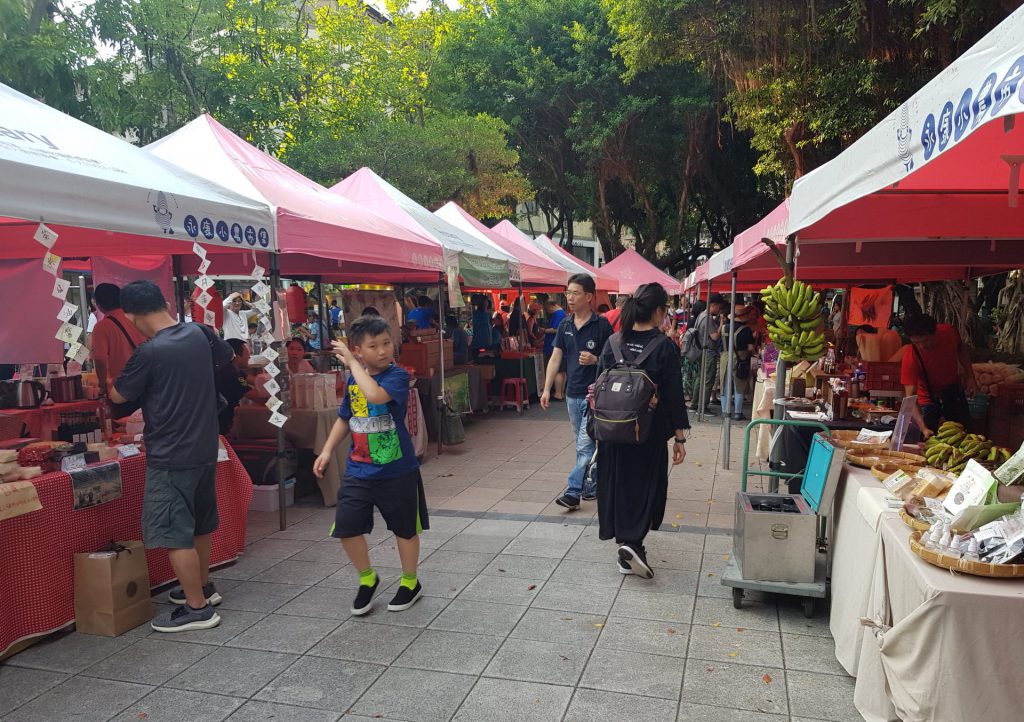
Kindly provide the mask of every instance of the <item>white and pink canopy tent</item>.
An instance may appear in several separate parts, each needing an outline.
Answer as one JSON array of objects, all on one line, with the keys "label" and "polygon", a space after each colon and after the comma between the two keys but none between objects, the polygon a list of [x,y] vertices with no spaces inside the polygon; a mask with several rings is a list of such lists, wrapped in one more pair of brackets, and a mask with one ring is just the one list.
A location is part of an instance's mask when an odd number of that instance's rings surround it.
[{"label": "white and pink canopy tent", "polygon": [[[339,280],[367,280],[367,276],[383,274],[421,276],[436,281],[442,268],[443,257],[440,248],[431,239],[379,217],[356,204],[336,195],[241,139],[210,116],[203,115],[174,133],[146,147],[149,154],[185,169],[191,169],[247,198],[257,199],[273,208],[281,270],[287,275],[314,275]],[[251,266],[252,251],[268,250],[260,240],[218,225],[211,234],[236,251],[234,261],[243,260],[243,269]],[[215,266],[220,273],[234,271],[232,260],[224,259]],[[201,231],[196,240],[207,242]]]},{"label": "white and pink canopy tent", "polygon": [[549,287],[557,289],[564,288],[569,275],[564,268],[545,256],[538,250],[529,241],[505,236],[485,226],[459,205],[453,201],[434,212],[436,215],[468,233],[490,241],[502,248],[505,252],[519,260],[522,282],[533,287]]},{"label": "white and pink canopy tent", "polygon": [[532,237],[522,231],[508,220],[503,220],[494,227],[493,231],[503,237],[529,244],[543,255],[565,269],[569,276],[580,273],[585,273],[595,278],[597,290],[613,293],[618,293],[618,283],[616,279],[573,255],[545,235]]},{"label": "white and pink canopy tent", "polygon": [[662,271],[649,262],[633,249],[627,249],[601,268],[604,272],[613,276],[618,280],[619,292],[626,294],[633,294],[639,286],[651,283],[661,284],[670,295],[677,295],[681,293],[681,281]]}]

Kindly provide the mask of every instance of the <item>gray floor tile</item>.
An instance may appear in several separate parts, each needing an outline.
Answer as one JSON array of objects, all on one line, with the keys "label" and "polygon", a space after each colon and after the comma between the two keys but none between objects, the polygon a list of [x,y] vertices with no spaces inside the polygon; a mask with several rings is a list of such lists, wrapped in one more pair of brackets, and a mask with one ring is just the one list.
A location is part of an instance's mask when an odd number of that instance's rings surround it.
[{"label": "gray floor tile", "polygon": [[0,717],[67,679],[66,675],[62,673],[8,666],[0,666]]},{"label": "gray floor tile", "polygon": [[506,554],[501,554],[493,559],[483,571],[484,575],[517,578],[538,579],[547,580],[559,563],[558,559]]},{"label": "gray floor tile", "polygon": [[478,601],[524,605],[529,605],[536,597],[544,581],[536,579],[502,578],[481,575],[475,579],[460,593],[459,598]]},{"label": "gray floor tile", "polygon": [[836,722],[858,721],[862,718],[855,708],[853,699],[855,682],[854,678],[790,670],[787,674],[789,693],[790,711],[795,715]]},{"label": "gray floor tile", "polygon": [[[698,586],[697,592],[698,596],[705,596],[731,599],[732,593],[732,588],[721,584],[721,577],[718,573],[702,571]],[[745,591],[745,599],[749,601],[753,601],[761,597],[754,597],[752,592]]]},{"label": "gray floor tile", "polygon": [[277,652],[301,654],[306,652],[340,625],[338,621],[318,618],[272,614],[258,622],[228,642],[226,646]]},{"label": "gray floor tile", "polygon": [[811,618],[806,618],[803,613],[802,605],[799,599],[795,597],[780,597],[778,604],[780,627],[784,633],[809,635],[823,637],[831,639],[831,633],[829,627],[829,613],[822,600],[817,600],[815,616]]},{"label": "gray floor tile", "polygon": [[624,575],[622,590],[662,593],[696,595],[698,572],[670,569],[654,569],[654,579],[644,579],[635,575]]},{"label": "gray floor tile", "polygon": [[661,621],[636,619],[612,616],[606,620],[597,645],[599,649],[604,648],[663,655],[683,658],[687,657],[688,625],[675,625]]},{"label": "gray floor tile", "polygon": [[579,686],[617,692],[632,693],[674,700],[678,698],[686,660],[671,657],[597,648],[592,654]]},{"label": "gray floor tile", "polygon": [[497,535],[474,534],[465,532],[456,535],[440,547],[440,551],[464,551],[499,554],[511,541],[512,537]]},{"label": "gray floor tile", "polygon": [[229,722],[337,722],[339,715],[335,712],[311,709],[294,706],[256,701],[249,701],[244,704],[229,718]]},{"label": "gray floor tile", "polygon": [[488,677],[574,686],[578,681],[589,656],[588,648],[565,644],[555,644],[531,640],[510,638],[503,643],[484,673]]},{"label": "gray floor tile", "polygon": [[[692,534],[680,532],[653,532],[644,540],[649,554],[693,553],[698,554],[708,551],[705,547],[706,541],[706,536],[702,534]],[[675,520],[665,520],[669,523]]]},{"label": "gray floor tile", "polygon": [[498,637],[428,629],[409,645],[393,664],[397,666],[465,674],[480,675],[502,643],[502,638]]},{"label": "gray floor tile", "polygon": [[598,615],[604,615],[609,612],[617,594],[617,589],[589,584],[566,584],[554,582],[547,582],[531,606],[541,608]]},{"label": "gray floor tile", "polygon": [[573,688],[526,682],[483,678],[478,682],[455,717],[453,722],[479,722],[483,720],[490,722],[558,722],[562,717],[572,693]]},{"label": "gray floor tile", "polygon": [[318,542],[289,558],[289,560],[300,561],[328,563],[336,563],[342,565],[347,564],[348,560],[338,539],[329,539],[331,540]]},{"label": "gray floor tile", "polygon": [[291,615],[343,621],[349,617],[352,599],[350,595],[334,588],[320,587],[311,587],[277,609],[276,615]]},{"label": "gray floor tile", "polygon": [[245,555],[281,560],[286,559],[312,546],[315,542],[308,540],[290,540],[265,538],[248,545],[245,549]]},{"label": "gray floor tile", "polygon": [[684,702],[679,706],[678,722],[787,722],[788,718],[784,715],[777,715],[731,708],[716,707]]},{"label": "gray floor tile", "polygon": [[378,677],[386,667],[363,662],[311,657],[303,657],[264,687],[254,698],[262,701],[318,708],[340,713],[345,712]]},{"label": "gray floor tile", "polygon": [[690,623],[693,611],[694,601],[693,596],[682,594],[669,594],[621,589],[610,612],[614,616],[656,620],[686,625]]},{"label": "gray floor tile", "polygon": [[572,524],[558,524],[547,522],[529,522],[518,538],[523,539],[545,539],[555,541],[575,543],[582,533],[584,527]]},{"label": "gray floor tile", "polygon": [[782,640],[785,656],[785,666],[787,670],[806,671],[848,676],[846,672],[835,656],[835,645],[832,639],[828,638],[805,635],[787,634],[783,633]]},{"label": "gray floor tile", "polygon": [[115,718],[112,722],[175,722],[221,722],[245,702],[245,699],[183,690],[161,688],[155,690],[145,697],[131,705]]},{"label": "gray floor tile", "polygon": [[508,605],[455,599],[428,626],[432,629],[501,636],[507,636],[516,625],[528,608],[523,606]]},{"label": "gray floor tile", "polygon": [[328,562],[316,561],[300,561],[289,559],[281,561],[252,578],[252,581],[310,586],[319,582],[343,568],[350,568],[343,559]]},{"label": "gray floor tile", "polygon": [[780,636],[777,632],[770,632],[740,627],[715,627],[695,625],[691,628],[689,654],[692,658],[740,664],[775,667],[783,667],[782,646]]},{"label": "gray floor tile", "polygon": [[476,681],[476,677],[423,670],[393,667],[384,672],[368,691],[351,708],[351,713],[372,717],[378,716],[420,722],[447,722],[459,707]]},{"label": "gray floor tile", "polygon": [[167,687],[235,696],[250,697],[296,660],[295,655],[253,650],[219,647],[198,663],[175,677],[167,683]]},{"label": "gray floor tile", "polygon": [[309,655],[382,664],[391,664],[419,634],[419,630],[401,626],[358,623],[355,619],[346,622],[309,651]]},{"label": "gray floor tile", "polygon": [[274,611],[307,589],[308,587],[299,585],[267,583],[263,582],[247,581],[240,584],[225,595],[219,609],[269,613]]},{"label": "gray floor tile", "polygon": [[5,717],[5,722],[50,722],[67,719],[70,711],[74,713],[76,722],[104,722],[154,689],[149,686],[123,682],[79,677],[72,677],[42,694]]},{"label": "gray floor tile", "polygon": [[483,519],[477,519],[467,526],[461,533],[465,534],[503,537],[509,540],[519,535],[527,526],[527,522]]},{"label": "gray floor tile", "polygon": [[561,539],[552,539],[520,536],[510,542],[504,549],[504,553],[562,559],[572,546],[572,541]]},{"label": "gray floor tile", "polygon": [[489,553],[448,551],[444,550],[437,550],[418,566],[423,571],[425,577],[432,571],[466,574],[477,574],[485,568],[495,556]]},{"label": "gray floor tile", "polygon": [[606,563],[614,563],[617,558],[617,545],[612,541],[602,541],[591,537],[583,536],[573,545],[565,555],[565,559]]},{"label": "gray floor tile", "polygon": [[423,596],[409,609],[399,612],[393,612],[387,611],[386,607],[393,594],[389,590],[385,598],[375,601],[376,608],[374,612],[361,617],[352,618],[354,622],[376,625],[391,625],[409,627],[426,628],[447,606],[451,600],[443,597]]},{"label": "gray floor tile", "polygon": [[574,694],[563,722],[623,722],[627,720],[641,719],[645,722],[676,722],[676,705],[675,701],[591,689],[579,688]]},{"label": "gray floor tile", "polygon": [[229,580],[248,580],[278,563],[279,559],[275,557],[259,556],[243,554],[234,564],[210,571],[210,577],[216,580],[224,579]]},{"label": "gray floor tile", "polygon": [[73,632],[69,634],[60,634],[38,643],[26,649],[4,662],[4,664],[60,672],[77,673],[89,666],[129,646],[137,640],[130,637],[104,637]]},{"label": "gray floor tile", "polygon": [[673,549],[648,549],[648,561],[654,570],[656,575],[660,574],[662,570],[676,570],[699,571],[702,559],[699,552],[689,551],[681,551]]},{"label": "gray floor tile", "polygon": [[[221,618],[221,622],[217,627],[206,630],[196,630],[173,633],[173,641],[194,643],[218,646],[222,645],[266,616],[263,612],[250,612],[235,610],[226,610],[221,606],[218,613]],[[172,611],[174,607],[170,605],[157,605],[155,609],[156,614]],[[170,635],[153,632],[151,637],[166,638]]]},{"label": "gray floor tile", "polygon": [[85,676],[159,686],[212,652],[213,647],[168,640],[166,634],[159,637],[147,637],[114,655],[91,666],[81,673]]},{"label": "gray floor tile", "polygon": [[[339,589],[345,597],[351,598],[355,596],[359,582],[358,573],[349,566],[345,566],[335,573],[327,577],[316,585],[318,587]],[[379,593],[385,591],[398,583],[402,573],[399,567],[373,566],[381,581],[381,588]]]},{"label": "gray floor tile", "polygon": [[606,619],[603,615],[590,615],[554,610],[530,608],[509,636],[517,638],[568,644],[589,649],[594,646],[600,634]]},{"label": "gray floor tile", "polygon": [[477,575],[428,570],[418,573],[418,579],[423,587],[423,595],[428,596],[447,598],[451,599],[456,597]]},{"label": "gray floor tile", "polygon": [[705,541],[704,550],[705,553],[720,553],[722,554],[731,553],[733,548],[733,538],[731,535],[727,536],[723,535],[708,534]]},{"label": "gray floor tile", "polygon": [[778,614],[774,602],[765,603],[749,603],[744,601],[742,608],[738,610],[734,608],[731,600],[708,597],[698,597],[695,602],[693,623],[701,625],[753,629],[774,632],[779,632]]},{"label": "gray floor tile", "polygon": [[622,583],[623,575],[619,572],[615,563],[607,562],[593,562],[577,560],[563,559],[547,581],[568,584],[582,584],[607,587],[618,589]]},{"label": "gray floor tile", "polygon": [[787,715],[786,682],[783,669],[741,665],[695,659],[689,659],[687,665],[681,700],[685,702]]}]

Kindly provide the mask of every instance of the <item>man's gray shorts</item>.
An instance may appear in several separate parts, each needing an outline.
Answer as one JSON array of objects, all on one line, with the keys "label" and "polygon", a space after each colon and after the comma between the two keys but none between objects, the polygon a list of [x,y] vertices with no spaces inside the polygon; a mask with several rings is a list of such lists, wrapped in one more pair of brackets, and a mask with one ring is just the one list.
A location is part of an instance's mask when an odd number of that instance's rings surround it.
[{"label": "man's gray shorts", "polygon": [[201,466],[179,469],[158,469],[147,466],[142,518],[143,541],[146,548],[188,549],[194,547],[194,537],[212,533],[219,526],[215,483],[217,466],[215,462]]}]

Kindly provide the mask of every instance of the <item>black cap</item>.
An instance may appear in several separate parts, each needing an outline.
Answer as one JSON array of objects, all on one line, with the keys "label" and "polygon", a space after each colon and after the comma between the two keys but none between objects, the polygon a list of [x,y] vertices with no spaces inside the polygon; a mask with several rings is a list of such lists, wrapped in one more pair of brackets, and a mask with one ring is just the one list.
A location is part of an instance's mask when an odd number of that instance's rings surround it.
[{"label": "black cap", "polygon": [[725,305],[726,301],[722,295],[717,293],[712,293],[709,299],[709,305],[714,304]]}]

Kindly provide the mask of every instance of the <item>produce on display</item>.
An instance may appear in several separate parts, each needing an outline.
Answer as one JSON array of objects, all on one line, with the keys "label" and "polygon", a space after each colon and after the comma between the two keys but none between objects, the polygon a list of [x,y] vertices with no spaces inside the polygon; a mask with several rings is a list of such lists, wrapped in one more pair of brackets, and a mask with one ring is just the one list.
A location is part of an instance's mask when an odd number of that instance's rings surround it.
[{"label": "produce on display", "polygon": [[1024,373],[1018,366],[1002,363],[974,363],[973,369],[980,392],[986,395],[998,395],[999,385],[1010,383],[1024,383]]},{"label": "produce on display", "polygon": [[822,326],[821,296],[808,285],[796,280],[787,288],[784,278],[774,285],[761,290],[761,296],[765,306],[765,317],[772,342],[778,349],[783,360],[789,362],[804,360],[815,361],[823,355],[825,348],[825,336]]},{"label": "produce on display", "polygon": [[1005,462],[1012,456],[1012,452],[1004,447],[997,446],[980,434],[969,434],[963,426],[957,422],[945,422],[940,427],[937,434],[933,435],[925,444],[924,455],[929,465],[956,473],[962,472],[966,467],[968,462],[973,459],[988,467],[994,467]]}]

